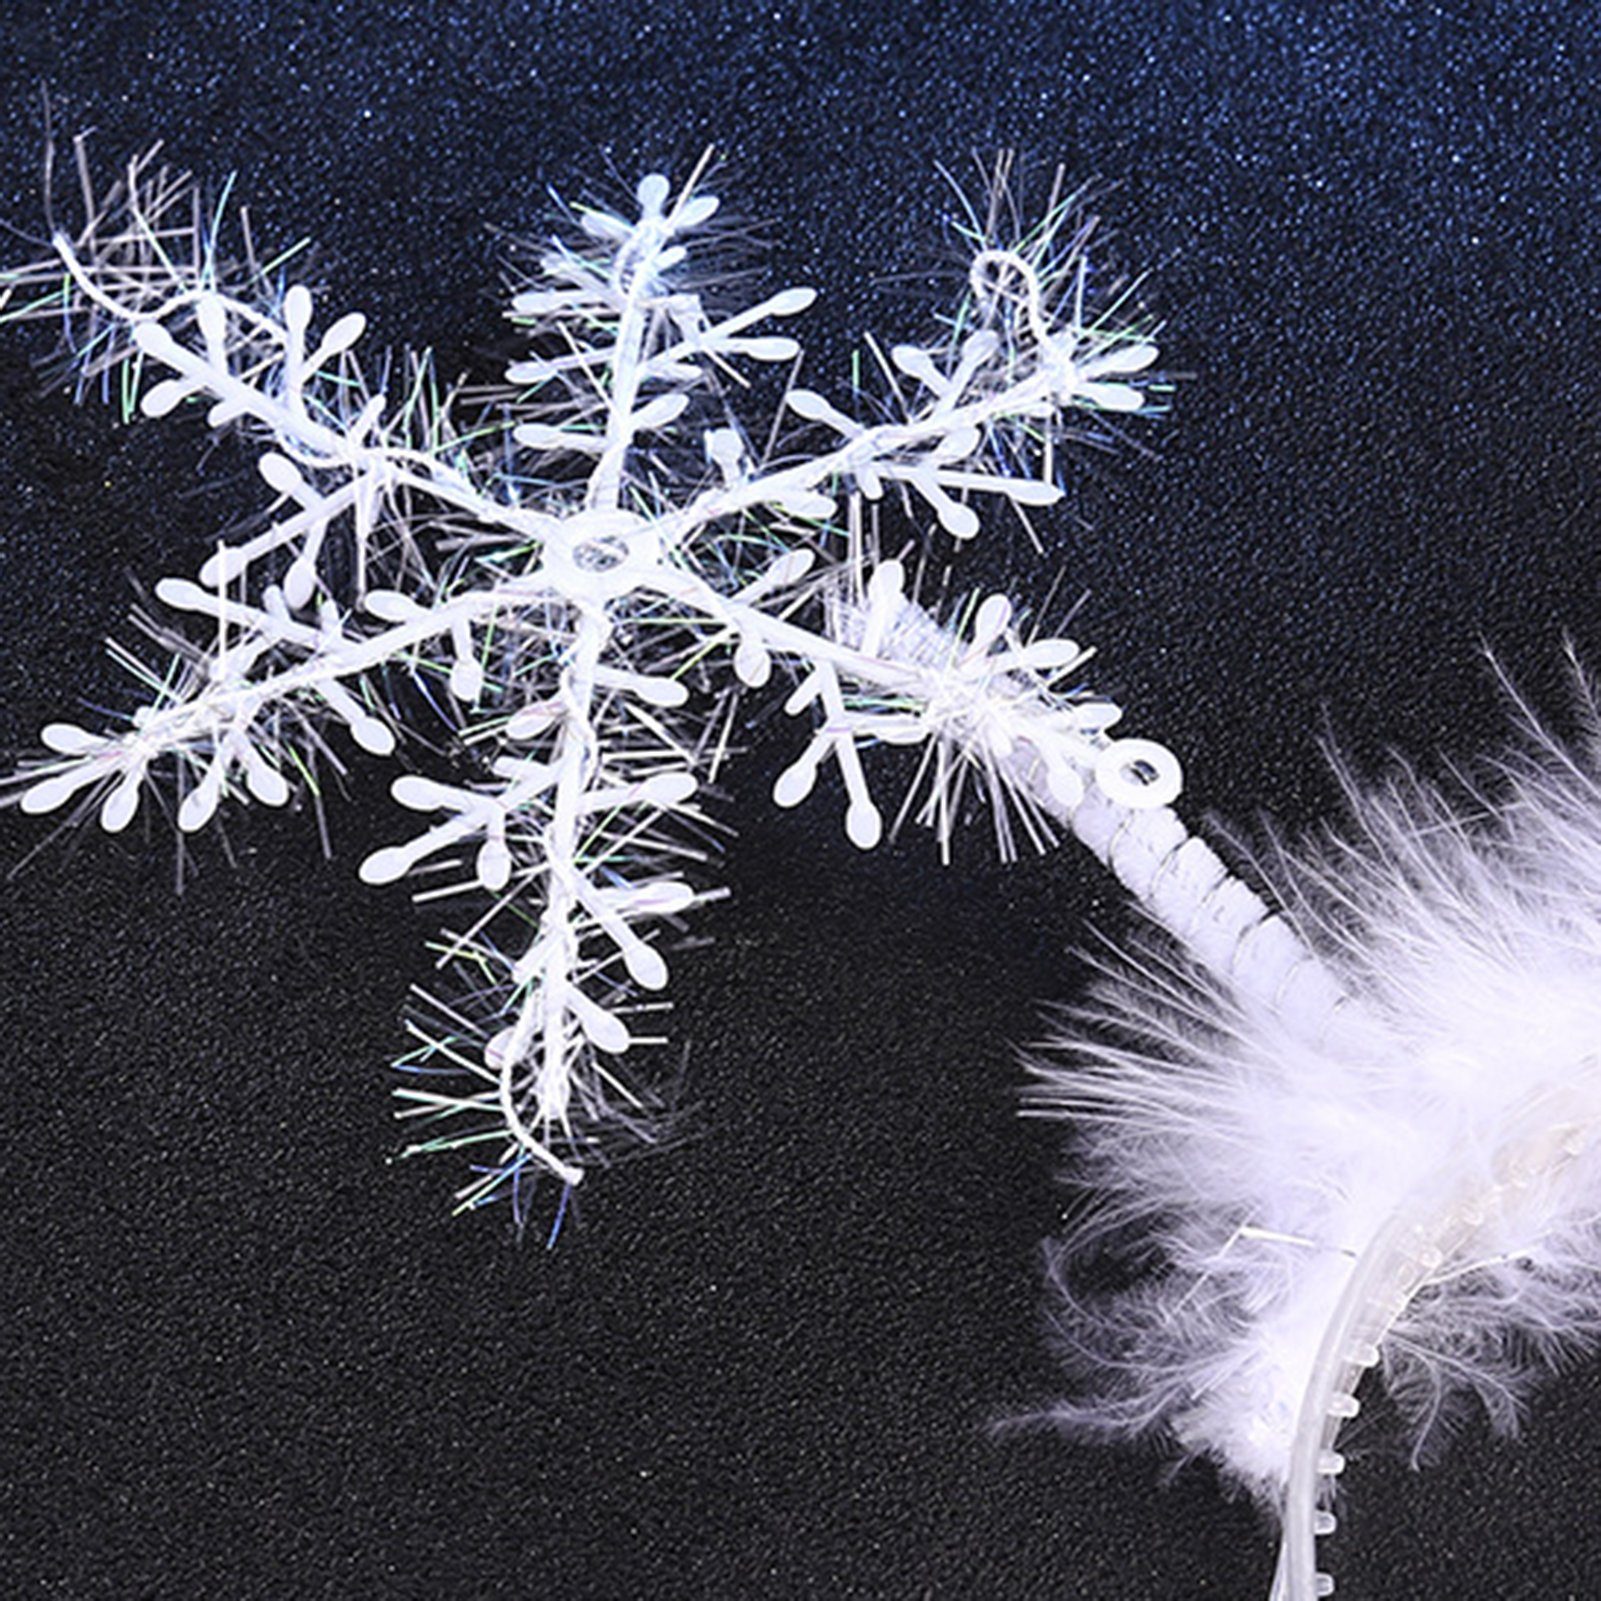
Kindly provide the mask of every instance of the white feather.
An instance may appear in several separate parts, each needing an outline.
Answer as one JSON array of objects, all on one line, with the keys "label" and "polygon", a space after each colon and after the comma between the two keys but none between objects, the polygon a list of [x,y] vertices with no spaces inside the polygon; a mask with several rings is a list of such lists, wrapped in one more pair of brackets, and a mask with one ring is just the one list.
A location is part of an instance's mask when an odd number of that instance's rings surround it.
[{"label": "white feather", "polygon": [[[1521,749],[1453,801],[1407,772],[1365,792],[1348,783],[1355,828],[1297,852],[1277,851],[1271,869],[1287,918],[1343,989],[1346,1002],[1311,1018],[1253,998],[1157,936],[1107,972],[1097,1003],[1038,1068],[1037,1106],[1075,1122],[1079,1171],[1100,1205],[1056,1257],[1062,1347],[1086,1385],[1054,1415],[1081,1432],[1164,1435],[1275,1507],[1283,1507],[1314,1374],[1359,1262],[1401,1239],[1416,1271],[1391,1283],[1373,1331],[1388,1386],[1422,1445],[1474,1394],[1498,1426],[1511,1427],[1528,1378],[1601,1332],[1601,1048],[1601,736],[1589,698],[1583,756],[1573,757],[1531,721]],[[1108,1253],[1137,1273],[1132,1288],[1088,1296],[1071,1282]]]}]

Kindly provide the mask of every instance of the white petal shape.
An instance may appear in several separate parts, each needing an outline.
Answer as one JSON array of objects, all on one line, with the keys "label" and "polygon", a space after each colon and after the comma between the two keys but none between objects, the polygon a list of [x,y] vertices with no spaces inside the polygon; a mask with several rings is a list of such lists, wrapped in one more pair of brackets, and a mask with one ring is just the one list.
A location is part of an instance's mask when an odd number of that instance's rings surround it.
[{"label": "white petal shape", "polygon": [[125,829],[137,811],[143,775],[141,771],[135,769],[125,775],[107,797],[101,809],[100,818],[101,827],[108,833],[116,833]]},{"label": "white petal shape", "polygon": [[846,827],[848,838],[860,849],[872,849],[881,841],[883,828],[881,814],[871,801],[861,799],[852,803],[847,810]]}]

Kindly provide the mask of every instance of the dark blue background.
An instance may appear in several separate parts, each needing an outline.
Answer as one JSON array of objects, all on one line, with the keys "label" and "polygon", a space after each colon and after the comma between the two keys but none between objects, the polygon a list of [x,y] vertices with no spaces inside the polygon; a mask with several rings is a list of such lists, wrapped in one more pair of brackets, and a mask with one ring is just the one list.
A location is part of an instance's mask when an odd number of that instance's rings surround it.
[{"label": "dark blue background", "polygon": [[[391,829],[382,774],[364,768],[332,815],[332,863],[306,817],[241,819],[178,899],[165,831],[58,842],[0,895],[4,1284],[0,1590],[54,1597],[1140,1597],[1266,1595],[1272,1540],[1199,1469],[1162,1488],[1156,1460],[987,1428],[1056,1384],[1042,1341],[1037,1244],[1061,1222],[1054,1135],[1016,1120],[1016,1044],[1083,979],[1069,944],[1133,926],[1114,886],[1075,848],[1002,870],[978,826],[947,872],[915,837],[863,859],[844,840],[832,794],[780,816],[765,797],[799,730],[763,725],[729,778],[728,899],[700,914],[709,941],[674,969],[692,1139],[599,1178],[555,1253],[514,1242],[496,1217],[448,1218],[449,1160],[396,1165],[384,1069],[432,921],[399,891],[360,888],[352,865]],[[162,137],[173,159],[213,178],[237,168],[261,238],[316,237],[333,304],[365,308],[381,341],[434,344],[446,369],[485,372],[497,326],[495,229],[537,229],[549,186],[583,197],[720,147],[728,201],[765,225],[772,281],[817,284],[808,381],[839,391],[861,332],[914,337],[935,308],[950,200],[934,170],[1009,143],[1105,185],[1114,260],[1148,278],[1169,364],[1189,374],[1169,419],[1137,430],[1155,453],[1090,461],[1039,558],[1007,532],[959,558],[958,579],[1089,594],[1075,628],[1102,647],[1099,681],[1187,762],[1190,815],[1310,823],[1334,802],[1317,746],[1329,729],[1364,762],[1392,747],[1424,767],[1495,744],[1506,725],[1483,645],[1563,723],[1562,633],[1601,665],[1597,567],[1601,26],[1590,4],[501,4],[11,3],[0,17],[0,220],[38,233],[43,90],[107,162]],[[39,390],[37,329],[0,339],[0,744],[20,751],[44,721],[116,682],[100,651],[141,580],[191,568],[254,485],[246,460],[171,425],[132,427]],[[1519,1446],[1472,1431],[1418,1478],[1380,1422],[1352,1431],[1351,1513],[1330,1553],[1345,1596],[1548,1597],[1601,1591],[1594,1479],[1601,1380],[1592,1364],[1546,1389]],[[20,861],[45,828],[0,814],[0,862]]]}]

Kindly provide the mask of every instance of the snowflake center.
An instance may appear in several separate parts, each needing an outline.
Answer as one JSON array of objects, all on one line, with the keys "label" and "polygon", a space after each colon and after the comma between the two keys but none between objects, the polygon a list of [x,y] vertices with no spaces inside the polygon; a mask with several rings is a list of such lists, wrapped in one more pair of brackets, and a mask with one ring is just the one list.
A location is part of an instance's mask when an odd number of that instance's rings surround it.
[{"label": "snowflake center", "polygon": [[558,529],[547,536],[543,565],[560,591],[576,600],[611,601],[634,590],[646,575],[659,569],[661,552],[656,526],[637,514],[619,509],[583,510],[563,520]]}]

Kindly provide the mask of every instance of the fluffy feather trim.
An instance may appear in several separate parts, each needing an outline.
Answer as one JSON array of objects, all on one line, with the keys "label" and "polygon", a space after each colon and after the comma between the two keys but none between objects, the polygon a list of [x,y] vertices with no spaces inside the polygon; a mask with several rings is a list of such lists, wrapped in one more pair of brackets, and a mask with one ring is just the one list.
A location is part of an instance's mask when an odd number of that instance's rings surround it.
[{"label": "fluffy feather trim", "polygon": [[[1463,1399],[1477,1394],[1498,1426],[1510,1426],[1530,1373],[1597,1338],[1601,1321],[1601,1069],[1601,737],[1590,698],[1583,756],[1574,757],[1532,723],[1519,751],[1453,799],[1406,772],[1375,789],[1346,784],[1355,826],[1298,851],[1276,850],[1269,870],[1290,921],[1348,999],[1320,1017],[1286,1015],[1155,937],[1107,972],[1096,1001],[1037,1068],[1036,1107],[1074,1121],[1080,1171],[1099,1204],[1055,1256],[1062,1348],[1086,1385],[1055,1414],[1079,1431],[1166,1435],[1277,1506],[1315,1360],[1359,1260],[1395,1217],[1412,1213],[1427,1261],[1418,1293],[1390,1312],[1380,1354],[1387,1383],[1423,1445]],[[1135,1273],[1133,1287],[1108,1295],[1075,1290],[1089,1262],[1112,1255]]]}]

